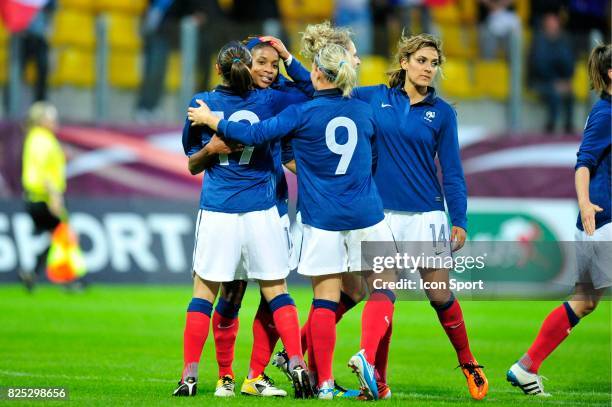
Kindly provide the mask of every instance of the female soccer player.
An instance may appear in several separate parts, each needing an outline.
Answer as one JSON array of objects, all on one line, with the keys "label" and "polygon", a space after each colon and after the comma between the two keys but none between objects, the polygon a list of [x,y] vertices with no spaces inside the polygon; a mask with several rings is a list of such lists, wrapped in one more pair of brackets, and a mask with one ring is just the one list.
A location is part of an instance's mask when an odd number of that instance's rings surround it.
[{"label": "female soccer player", "polygon": [[[232,366],[234,355],[234,348],[239,326],[238,314],[247,285],[247,280],[237,280],[222,283],[220,296],[212,317],[212,325],[217,360],[219,367],[219,377],[214,396],[225,397],[234,396],[235,381]],[[265,397],[286,395],[285,391],[275,387],[272,380],[265,374],[264,370],[270,359],[276,343],[279,338],[267,301],[262,295],[253,325],[253,343],[249,371],[241,387],[241,393]],[[257,37],[247,40],[245,46],[252,54],[252,65],[250,69],[254,87],[258,89],[273,89],[286,97],[287,104],[303,102],[310,99],[313,90],[308,89],[309,95],[303,92],[301,84],[288,80],[279,73],[279,55],[270,42]],[[293,159],[290,145],[277,141],[271,144],[271,153],[274,159],[276,179],[276,204],[286,237],[289,237],[289,220],[287,204],[288,196],[288,189],[283,166]],[[246,265],[240,264],[237,273],[243,278],[246,274]],[[215,141],[227,149],[231,148],[215,135]],[[296,66],[301,63],[295,61]]]},{"label": "female soccer player", "polygon": [[337,44],[329,44],[319,51],[313,64],[311,79],[316,92],[314,100],[300,105],[291,106],[275,117],[249,126],[243,123],[230,123],[213,115],[204,103],[200,109],[189,108],[189,118],[198,124],[204,124],[228,138],[249,145],[257,145],[285,136],[291,137],[297,164],[302,216],[304,224],[304,239],[298,272],[312,277],[314,296],[309,333],[310,338],[309,367],[316,374],[319,399],[333,399],[334,389],[332,366],[335,337],[336,310],[340,299],[341,275],[347,268],[351,271],[361,271],[361,241],[392,241],[393,237],[383,219],[382,204],[372,181],[372,151],[371,144],[374,132],[371,108],[362,102],[347,98],[356,80],[356,73],[347,50]]},{"label": "female soccer player", "polygon": [[594,311],[606,289],[612,285],[612,273],[609,268],[612,263],[611,164],[612,113],[611,106],[612,84],[612,44],[598,46],[593,49],[588,61],[588,72],[593,88],[601,94],[601,98],[593,107],[587,119],[583,139],[578,152],[575,176],[575,186],[580,211],[577,222],[576,240],[576,252],[578,276],[572,298],[553,310],[546,318],[534,342],[518,362],[511,366],[507,373],[507,380],[514,386],[520,387],[526,395],[549,396],[544,390],[538,371],[543,362],[570,333],[572,329],[581,319]]},{"label": "female soccer player", "polygon": [[[433,256],[450,256],[451,249],[458,250],[463,246],[466,235],[466,216],[467,204],[465,183],[459,155],[456,114],[449,104],[437,96],[431,85],[444,58],[440,41],[431,35],[423,34],[407,38],[403,36],[399,39],[397,57],[400,67],[391,73],[389,86],[383,85],[356,88],[352,96],[367,102],[372,106],[377,127],[378,164],[374,175],[385,209],[385,218],[398,242],[416,242],[409,247],[416,253],[420,253],[424,243],[429,242],[429,250]],[[441,323],[455,349],[471,395],[474,399],[482,399],[488,391],[487,379],[471,352],[459,302],[449,289],[425,290],[432,305],[436,310]],[[365,351],[368,363],[374,365],[379,384],[379,393],[387,395],[386,374],[386,356],[377,363],[374,353]],[[445,282],[448,288],[449,269],[420,269],[421,278],[427,282]],[[444,190],[439,184],[435,159],[438,155],[442,170]],[[289,67],[287,72],[292,78],[303,80],[305,73]],[[381,354],[386,355],[391,331],[391,326],[382,345]],[[445,198],[453,227],[449,232],[444,206]]]},{"label": "female soccer player", "polygon": [[[193,256],[194,294],[188,308],[184,339],[184,367],[182,376],[174,395],[185,396],[195,395],[197,387],[198,366],[203,346],[208,335],[212,305],[219,289],[220,282],[235,281],[237,265],[242,261],[248,261],[247,278],[258,279],[264,297],[268,303],[278,333],[291,356],[290,367],[296,397],[309,397],[312,391],[304,364],[299,337],[299,324],[296,307],[286,290],[285,277],[289,274],[287,244],[276,207],[274,161],[270,144],[265,143],[257,147],[246,147],[239,153],[218,155],[218,162],[207,170],[205,174],[196,229],[196,243]],[[190,105],[196,106],[196,100],[206,100],[217,114],[231,121],[244,120],[254,122],[270,117],[284,106],[285,99],[272,92],[260,92],[252,89],[252,78],[249,69],[252,63],[250,52],[239,42],[230,42],[221,49],[217,61],[217,69],[225,83],[213,91],[197,94]],[[198,155],[213,138],[213,133],[205,127],[194,127],[187,120],[183,133],[183,146],[188,157],[190,171],[204,166],[202,155]]]}]

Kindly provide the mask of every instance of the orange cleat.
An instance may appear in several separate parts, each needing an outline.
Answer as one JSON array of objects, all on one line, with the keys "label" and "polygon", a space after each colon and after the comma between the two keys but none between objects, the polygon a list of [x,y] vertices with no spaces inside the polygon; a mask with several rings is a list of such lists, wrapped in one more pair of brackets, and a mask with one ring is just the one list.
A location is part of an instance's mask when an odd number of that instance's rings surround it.
[{"label": "orange cleat", "polygon": [[483,371],[484,366],[480,365],[475,361],[474,361],[460,365],[461,369],[467,380],[468,386],[469,391],[472,398],[479,400],[483,399],[486,395],[488,391],[488,382],[486,377]]}]

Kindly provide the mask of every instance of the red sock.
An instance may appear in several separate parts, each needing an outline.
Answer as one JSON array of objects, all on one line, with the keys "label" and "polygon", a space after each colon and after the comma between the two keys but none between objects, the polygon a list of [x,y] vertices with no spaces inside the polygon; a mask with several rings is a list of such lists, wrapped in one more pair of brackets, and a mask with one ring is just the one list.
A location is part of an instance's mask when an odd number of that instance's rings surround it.
[{"label": "red sock", "polygon": [[269,361],[279,336],[274,323],[273,318],[268,305],[262,297],[260,304],[253,323],[253,344],[250,363],[249,378],[254,378],[263,373]]},{"label": "red sock", "polygon": [[370,364],[374,365],[377,352],[381,340],[391,325],[394,309],[394,294],[388,290],[374,290],[370,296],[364,308],[362,315],[361,347],[365,352],[366,359]]},{"label": "red sock", "polygon": [[214,311],[212,320],[217,362],[219,367],[219,378],[228,375],[234,378],[234,373],[232,368],[232,364],[234,359],[234,351],[236,339],[239,328],[239,317],[228,318],[221,315],[216,311]]},{"label": "red sock", "polygon": [[210,322],[210,316],[212,309],[212,304],[206,300],[198,298],[193,298],[187,310],[186,323],[184,331],[184,366],[182,376],[182,381],[187,377],[198,377],[198,367],[200,360],[202,351],[209,332]]},{"label": "red sock", "polygon": [[312,347],[312,326],[309,322],[312,318],[314,310],[314,306],[311,306],[310,311],[307,322],[304,326],[308,328],[307,333],[307,339],[308,361],[308,365],[309,371],[311,375],[316,375],[317,373],[316,356]]},{"label": "red sock", "polygon": [[299,360],[304,360],[301,348],[300,329],[298,314],[294,303],[289,294],[281,294],[272,299],[269,304],[273,317],[274,324],[282,341],[290,360],[296,356]]},{"label": "red sock", "polygon": [[337,303],[333,301],[318,299],[313,300],[314,309],[311,316],[312,318],[310,327],[312,336],[312,341],[311,346],[316,362],[318,385],[321,386],[326,382],[333,381],[333,373],[332,369],[333,361],[333,357],[336,341],[336,321],[335,308],[337,308]]},{"label": "red sock", "polygon": [[519,362],[522,367],[533,373],[537,373],[541,364],[552,352],[569,334],[572,328],[579,322],[579,319],[566,301],[565,303],[553,310],[544,321],[537,337],[527,352]]},{"label": "red sock", "polygon": [[450,300],[444,305],[436,309],[440,322],[457,353],[458,359],[460,364],[469,363],[475,361],[469,346],[469,342],[461,309],[458,300],[451,294]]},{"label": "red sock", "polygon": [[375,372],[377,376],[376,379],[378,382],[387,383],[387,374],[388,358],[392,333],[392,325],[393,321],[391,319],[391,324],[384,335],[381,339],[376,353],[375,362]]},{"label": "red sock", "polygon": [[[308,338],[309,332],[310,320],[313,310],[312,304],[311,306],[308,317],[305,323],[302,327],[300,331],[301,344],[303,353],[305,354],[309,348],[308,345]],[[310,357],[309,359],[309,364],[310,362]]]},{"label": "red sock", "polygon": [[[349,296],[345,293],[341,291],[341,298],[336,311],[336,324],[342,319],[343,315],[355,306],[356,302]],[[302,352],[306,353],[308,349],[308,341],[307,339],[310,321],[310,313],[309,317],[304,325],[301,329],[300,335],[301,333]],[[312,312],[312,306],[311,309]]]}]

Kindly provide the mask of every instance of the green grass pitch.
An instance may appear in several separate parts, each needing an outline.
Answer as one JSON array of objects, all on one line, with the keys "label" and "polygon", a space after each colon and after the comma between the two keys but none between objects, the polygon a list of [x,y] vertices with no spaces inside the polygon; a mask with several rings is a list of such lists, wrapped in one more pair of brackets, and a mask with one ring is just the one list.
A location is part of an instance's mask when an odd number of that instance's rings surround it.
[{"label": "green grass pitch", "polygon": [[[171,397],[182,367],[182,333],[186,306],[190,298],[190,286],[112,286],[94,285],[84,294],[66,294],[58,287],[42,286],[32,295],[27,295],[19,285],[0,286],[0,386],[63,386],[69,389],[70,405],[215,405],[232,406],[325,403],[311,400],[258,399],[240,396],[230,400],[219,400],[212,397],[217,374],[212,334],[207,342],[202,358],[198,396],[190,399],[176,399]],[[546,314],[559,303],[549,302],[489,302],[463,301],[462,305],[473,350],[480,363],[485,364],[490,386],[489,394],[483,402],[471,401],[453,351],[430,306],[425,301],[399,302],[396,307],[389,373],[389,382],[393,392],[393,400],[379,402],[383,405],[515,405],[579,406],[592,405],[611,406],[611,318],[609,301],[603,302],[598,310],[579,324],[566,341],[543,365],[540,373],[550,378],[544,384],[554,397],[546,399],[525,396],[505,382],[505,371],[529,346]],[[346,315],[339,325],[334,369],[337,380],[343,385],[355,387],[357,382],[346,366],[349,356],[358,350],[361,306]],[[240,385],[242,376],[247,373],[251,342],[251,322],[260,296],[255,289],[249,289],[241,313],[241,328],[238,339],[234,367]],[[309,287],[290,287],[304,320],[312,294]],[[280,387],[290,390],[289,384],[275,368],[269,367],[267,371]],[[336,400],[328,403],[357,405],[355,400]],[[41,405],[40,401],[12,403],[1,399],[0,403]],[[51,404],[63,405],[64,401],[56,401]]]}]

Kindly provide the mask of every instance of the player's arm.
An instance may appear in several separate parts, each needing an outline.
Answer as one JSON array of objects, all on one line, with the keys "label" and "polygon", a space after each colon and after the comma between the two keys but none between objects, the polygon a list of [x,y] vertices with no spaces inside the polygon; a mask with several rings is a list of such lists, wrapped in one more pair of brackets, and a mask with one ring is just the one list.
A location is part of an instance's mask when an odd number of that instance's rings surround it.
[{"label": "player's arm", "polygon": [[375,96],[379,93],[381,87],[386,87],[386,85],[375,85],[373,86],[363,86],[357,87],[352,90],[351,97],[361,100],[365,102],[370,103]]},{"label": "player's arm", "polygon": [[291,133],[299,126],[299,115],[297,110],[294,106],[290,106],[278,115],[264,121],[253,124],[248,124],[240,122],[230,122],[220,118],[212,113],[206,104],[202,100],[197,100],[199,108],[188,108],[188,120],[192,121],[192,126],[200,125],[204,125],[222,135],[227,139],[230,139],[245,145],[258,145],[278,139]]},{"label": "player's arm", "polygon": [[443,188],[452,224],[451,237],[453,244],[453,250],[459,250],[463,245],[466,239],[467,217],[467,194],[465,180],[461,162],[457,126],[457,119],[455,111],[451,109],[447,114],[447,121],[441,126],[438,153],[440,164],[442,170]]},{"label": "player's arm", "polygon": [[283,59],[287,73],[300,89],[304,93],[310,97],[312,97],[315,90],[310,79],[310,72],[295,58],[291,55],[281,40],[272,36],[264,36],[259,39],[264,42],[269,42],[276,50],[281,58]]},{"label": "player's arm", "polygon": [[295,174],[297,173],[297,168],[293,150],[291,140],[290,138],[283,138],[281,141],[281,160],[284,166],[290,171]]},{"label": "player's arm", "polygon": [[611,117],[607,114],[599,114],[595,113],[589,117],[584,132],[584,136],[577,155],[577,160],[575,176],[575,185],[582,224],[585,231],[588,235],[592,235],[595,230],[595,214],[603,209],[590,201],[589,187],[590,183],[590,171],[596,167],[599,159],[609,145],[608,123]]},{"label": "player's arm", "polygon": [[191,174],[195,175],[211,167],[218,162],[218,154],[230,154],[238,151],[242,151],[243,147],[239,145],[233,147],[229,145],[221,138],[215,134],[214,134],[208,143],[198,151],[189,156],[188,164],[188,168]]}]

